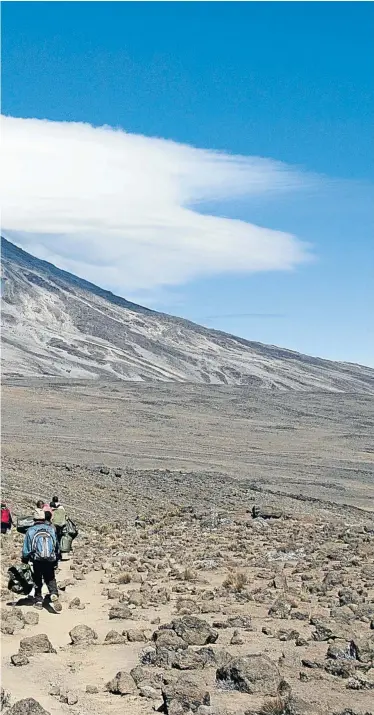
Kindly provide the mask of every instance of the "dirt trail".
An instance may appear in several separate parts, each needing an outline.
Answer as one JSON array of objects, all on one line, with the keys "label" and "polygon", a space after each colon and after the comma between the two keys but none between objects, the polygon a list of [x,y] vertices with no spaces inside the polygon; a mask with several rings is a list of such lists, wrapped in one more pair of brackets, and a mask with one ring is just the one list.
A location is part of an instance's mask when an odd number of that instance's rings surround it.
[{"label": "dirt trail", "polygon": [[[44,608],[39,614],[39,622],[37,626],[27,626],[13,635],[3,635],[1,656],[2,666],[2,685],[12,696],[12,702],[21,698],[34,697],[52,715],[60,715],[68,712],[72,715],[90,715],[108,710],[115,715],[124,713],[124,703],[122,699],[104,692],[92,695],[85,694],[86,685],[97,685],[101,691],[104,684],[120,670],[129,670],[139,663],[138,654],[143,644],[92,646],[83,648],[70,645],[69,631],[78,624],[84,624],[94,629],[98,635],[98,643],[102,644],[106,634],[112,629],[120,631],[130,627],[148,626],[150,622],[136,621],[128,621],[108,622],[108,611],[111,603],[101,593],[104,587],[101,582],[103,571],[93,571],[82,580],[67,588],[66,595],[62,593],[63,611],[59,614],[53,614]],[[29,665],[21,668],[13,666],[10,662],[10,656],[18,651],[20,641],[23,637],[46,633],[58,653],[31,656]],[[80,701],[74,706],[67,706],[48,693],[52,685],[58,685],[77,693]],[[138,715],[149,711],[149,703],[137,704],[130,695],[126,700],[130,712]],[[61,566],[58,576],[60,582],[71,576],[70,564],[67,560]],[[69,602],[77,596],[87,607],[83,610],[68,609]],[[34,606],[21,606],[24,612]]]}]

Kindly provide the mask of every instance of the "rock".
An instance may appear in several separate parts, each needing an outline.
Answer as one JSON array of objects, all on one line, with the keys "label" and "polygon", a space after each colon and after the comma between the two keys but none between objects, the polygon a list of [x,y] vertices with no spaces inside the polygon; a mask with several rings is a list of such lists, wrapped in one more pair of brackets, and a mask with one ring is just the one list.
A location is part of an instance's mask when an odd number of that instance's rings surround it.
[{"label": "rock", "polygon": [[255,518],[261,517],[263,519],[270,519],[272,518],[277,519],[282,518],[283,514],[282,510],[271,505],[263,505],[259,506],[255,504],[252,508],[252,517]]},{"label": "rock", "polygon": [[214,650],[210,647],[204,647],[195,651],[191,649],[175,652],[172,664],[173,669],[174,668],[185,670],[195,669],[207,667],[220,667],[227,664],[232,658],[228,652],[224,650]]},{"label": "rock", "polygon": [[226,626],[232,628],[242,628],[251,632],[253,629],[251,616],[247,615],[238,615],[227,618]]},{"label": "rock", "polygon": [[110,693],[124,695],[132,695],[136,694],[136,686],[135,682],[130,674],[124,671],[119,671],[116,675],[111,681],[106,684],[106,688]]},{"label": "rock", "polygon": [[39,634],[33,636],[24,638],[20,642],[19,652],[28,656],[40,653],[56,653],[56,651],[49,640],[48,636],[45,634]]},{"label": "rock", "polygon": [[295,645],[299,647],[306,646],[308,645],[308,643],[307,639],[306,639],[300,635],[296,638],[295,643]]},{"label": "rock", "polygon": [[21,610],[17,608],[13,608],[9,609],[3,609],[1,612],[1,633],[12,635],[15,631],[24,629],[25,624],[25,620]]},{"label": "rock", "polygon": [[31,626],[38,625],[39,621],[39,615],[38,613],[29,611],[29,612],[24,613],[23,617],[24,619],[24,623]]},{"label": "rock", "polygon": [[10,694],[7,692],[2,688],[1,689],[1,695],[0,710],[2,711],[6,708],[10,707],[10,703],[11,699]]},{"label": "rock", "polygon": [[127,595],[128,599],[128,603],[137,606],[141,606],[144,604],[145,600],[144,596],[140,591],[132,590],[130,591],[129,591]]},{"label": "rock", "polygon": [[86,693],[91,694],[96,694],[99,692],[99,688],[95,685],[88,685],[90,684],[86,685]]},{"label": "rock", "polygon": [[125,643],[127,639],[126,639],[125,635],[122,634],[114,630],[112,630],[107,633],[104,640],[104,643],[109,644],[121,644]]},{"label": "rock", "polygon": [[314,617],[310,619],[310,624],[315,626],[315,630],[312,635],[313,639],[317,641],[325,641],[337,638],[343,639],[347,638],[351,632],[350,628],[326,618]]},{"label": "rock", "polygon": [[121,605],[117,606],[112,606],[109,612],[109,620],[120,619],[132,619],[132,611],[125,605]]},{"label": "rock", "polygon": [[179,637],[183,639],[188,645],[203,645],[216,642],[218,638],[218,633],[214,630],[211,627],[206,621],[193,616],[184,616],[182,619],[173,621],[173,628]]},{"label": "rock", "polygon": [[158,690],[148,685],[146,685],[140,684],[138,688],[139,694],[142,698],[143,697],[150,699],[158,699],[160,696],[160,690]]},{"label": "rock", "polygon": [[69,609],[76,610],[83,610],[85,609],[85,605],[81,603],[79,596],[72,599],[72,600],[69,604]]},{"label": "rock", "polygon": [[291,629],[282,629],[278,631],[277,636],[278,639],[283,642],[294,640],[296,641],[296,640],[299,636],[300,635],[298,631]]},{"label": "rock", "polygon": [[7,711],[7,715],[50,715],[50,713],[43,708],[37,701],[32,698],[27,698],[22,700],[18,701]]},{"label": "rock", "polygon": [[128,641],[131,642],[145,642],[148,640],[146,635],[143,630],[134,629],[130,629],[128,630],[123,632],[123,635],[126,635]]},{"label": "rock", "polygon": [[289,617],[291,609],[293,604],[285,598],[279,597],[273,604],[268,611],[268,615],[275,618],[285,619]]},{"label": "rock", "polygon": [[374,659],[374,634],[366,638],[359,638],[355,637],[350,643],[349,647],[351,656],[355,658],[359,661],[363,663],[373,663]]},{"label": "rock", "polygon": [[152,637],[155,642],[159,648],[165,648],[173,650],[182,649],[186,649],[188,646],[184,639],[179,636],[173,629],[162,629],[154,632]]},{"label": "rock", "polygon": [[325,666],[325,671],[331,675],[332,675],[346,679],[353,677],[355,673],[355,662],[351,660],[344,660],[340,659],[336,660],[330,659]]},{"label": "rock", "polygon": [[52,685],[49,691],[49,695],[57,697],[60,696],[60,691],[61,693],[60,687],[57,685]]},{"label": "rock", "polygon": [[336,645],[334,644],[330,644],[327,650],[326,657],[329,658],[336,660],[339,659],[345,659],[347,658],[349,653],[349,649],[344,650]]},{"label": "rock", "polygon": [[230,645],[241,645],[245,642],[244,641],[240,634],[238,630],[235,630],[230,641]]},{"label": "rock", "polygon": [[71,706],[74,705],[78,703],[78,694],[72,691],[68,691],[67,695],[66,696],[66,701],[65,698],[63,702],[67,702],[65,703]]},{"label": "rock", "polygon": [[28,658],[25,654],[21,653],[17,653],[17,654],[11,656],[10,660],[13,665],[18,667],[26,665],[30,662]]},{"label": "rock", "polygon": [[145,687],[149,687],[153,690],[158,691],[158,695],[161,695],[162,674],[155,673],[153,669],[141,666],[137,666],[131,670],[130,674],[139,689]]},{"label": "rock", "polygon": [[175,683],[164,686],[162,692],[164,711],[167,715],[177,715],[177,713],[192,712],[196,712],[200,705],[210,705],[210,694],[207,692],[205,684],[201,682],[201,679],[193,674],[182,674]]},{"label": "rock", "polygon": [[6,623],[1,623],[1,633],[3,633],[5,635],[13,635],[15,631],[15,626],[12,624],[5,622]]},{"label": "rock", "polygon": [[257,654],[250,654],[233,660],[216,671],[216,678],[218,682],[241,692],[273,696],[277,695],[277,690],[281,680],[280,673],[275,663],[265,655]]},{"label": "rock", "polygon": [[87,645],[92,644],[96,641],[98,637],[96,632],[91,628],[87,626],[82,624],[74,627],[69,633],[71,640],[72,645]]}]

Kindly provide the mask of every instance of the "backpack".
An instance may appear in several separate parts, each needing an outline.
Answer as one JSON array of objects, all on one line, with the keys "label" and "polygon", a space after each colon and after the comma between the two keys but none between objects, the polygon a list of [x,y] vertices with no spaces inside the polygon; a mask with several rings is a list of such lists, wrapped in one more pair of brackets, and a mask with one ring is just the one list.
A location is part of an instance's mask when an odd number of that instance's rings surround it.
[{"label": "backpack", "polygon": [[2,508],[1,511],[1,524],[7,525],[10,524],[11,520],[11,516],[10,511],[8,508]]},{"label": "backpack", "polygon": [[71,536],[67,533],[62,536],[60,543],[60,547],[61,553],[70,553],[72,546],[72,542],[73,540]]},{"label": "backpack", "polygon": [[34,525],[34,521],[33,516],[26,516],[24,517],[18,517],[17,520],[17,531],[20,533],[25,534],[29,528],[33,526]]},{"label": "backpack", "polygon": [[31,543],[31,550],[34,560],[41,561],[53,562],[57,560],[56,551],[56,542],[53,536],[49,530],[42,528],[34,533]]},{"label": "backpack", "polygon": [[9,590],[15,593],[28,595],[34,586],[33,575],[30,565],[20,564],[22,565],[13,566],[8,569],[9,580],[8,585]]}]

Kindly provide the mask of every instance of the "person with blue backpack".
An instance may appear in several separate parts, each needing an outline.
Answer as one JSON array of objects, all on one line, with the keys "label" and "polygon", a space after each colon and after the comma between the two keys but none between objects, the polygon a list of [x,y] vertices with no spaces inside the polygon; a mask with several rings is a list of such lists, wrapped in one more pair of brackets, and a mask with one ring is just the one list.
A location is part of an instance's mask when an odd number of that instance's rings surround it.
[{"label": "person with blue backpack", "polygon": [[41,509],[37,509],[34,514],[34,524],[27,531],[25,535],[22,552],[22,563],[32,562],[35,587],[35,607],[39,609],[43,607],[42,587],[44,582],[48,589],[52,606],[56,613],[61,612],[62,606],[59,600],[58,590],[56,581],[55,572],[59,555],[59,545],[55,528],[45,518],[45,512]]}]

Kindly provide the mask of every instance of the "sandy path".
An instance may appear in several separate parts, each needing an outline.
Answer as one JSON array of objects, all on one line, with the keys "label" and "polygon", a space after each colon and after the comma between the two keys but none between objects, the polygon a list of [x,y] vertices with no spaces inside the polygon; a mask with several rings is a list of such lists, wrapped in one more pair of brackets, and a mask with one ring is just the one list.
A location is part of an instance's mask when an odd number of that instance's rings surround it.
[{"label": "sandy path", "polygon": [[[90,715],[109,711],[115,715],[127,712],[137,714],[149,712],[149,703],[137,704],[134,698],[126,697],[126,706],[123,698],[105,693],[91,695],[85,694],[86,684],[96,685],[100,688],[120,670],[129,670],[139,663],[138,656],[142,644],[120,645],[100,645],[84,648],[70,646],[69,631],[76,625],[83,624],[94,628],[98,635],[98,644],[102,643],[108,631],[112,629],[121,631],[128,627],[146,626],[150,624],[143,621],[126,621],[108,622],[108,611],[113,602],[109,602],[101,593],[104,587],[101,582],[103,571],[93,571],[82,580],[67,588],[66,595],[63,599],[63,611],[59,614],[53,614],[44,608],[40,613],[39,624],[31,627],[27,626],[12,636],[3,635],[1,655],[2,667],[2,685],[12,696],[12,702],[21,698],[34,697],[52,715],[57,715],[68,712],[74,715]],[[18,651],[20,639],[28,636],[46,633],[58,653],[31,656],[29,665],[19,668],[10,664],[10,656]],[[77,692],[80,701],[74,706],[67,706],[48,693],[52,685],[59,685]],[[68,609],[68,603],[75,597],[79,597],[87,607],[83,610]],[[62,564],[59,576],[60,582],[71,575],[68,561]],[[22,607],[23,611],[33,607]]]}]

